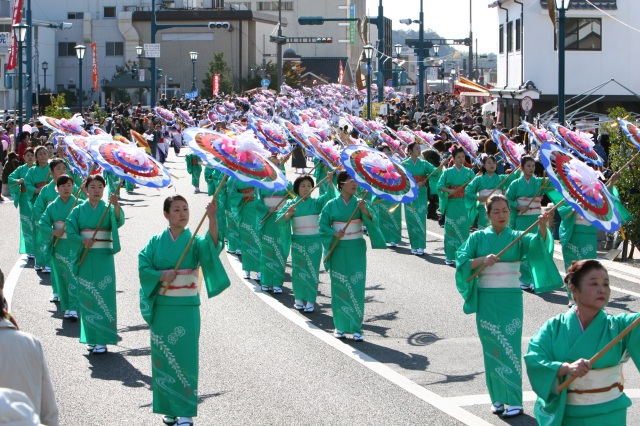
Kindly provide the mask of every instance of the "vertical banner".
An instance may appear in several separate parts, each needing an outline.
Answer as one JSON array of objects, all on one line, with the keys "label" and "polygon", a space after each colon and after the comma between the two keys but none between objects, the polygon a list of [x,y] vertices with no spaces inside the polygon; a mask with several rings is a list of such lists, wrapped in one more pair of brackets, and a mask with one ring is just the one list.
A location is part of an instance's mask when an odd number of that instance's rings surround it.
[{"label": "vertical banner", "polygon": [[343,84],[344,70],[343,68],[342,61],[340,61],[339,64],[338,84]]},{"label": "vertical banner", "polygon": [[[355,44],[357,22],[355,21],[350,21],[349,28],[349,43],[351,44]],[[350,2],[349,9],[349,18],[355,18],[355,5],[353,1],[353,0]]]},{"label": "vertical banner", "polygon": [[[9,57],[7,65],[7,70],[12,70],[16,68],[17,64],[17,49],[18,51],[17,40],[14,32],[12,29],[11,34],[11,44],[9,52]],[[12,15],[12,25],[19,24],[21,21],[21,13],[23,4],[23,0],[14,0]]]},{"label": "vertical banner", "polygon": [[98,79],[98,64],[97,47],[95,42],[92,42],[91,45],[92,55],[93,53],[92,62],[92,76],[93,88],[94,92],[99,90]]},{"label": "vertical banner", "polygon": [[213,95],[218,95],[220,86],[220,74],[215,74],[212,78],[212,91]]}]

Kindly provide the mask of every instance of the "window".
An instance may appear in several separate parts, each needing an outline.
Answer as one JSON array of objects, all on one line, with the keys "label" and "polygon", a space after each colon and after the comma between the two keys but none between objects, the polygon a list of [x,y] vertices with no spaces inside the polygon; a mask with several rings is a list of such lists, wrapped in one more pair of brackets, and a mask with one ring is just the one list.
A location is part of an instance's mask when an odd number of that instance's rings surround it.
[{"label": "window", "polygon": [[504,53],[504,26],[502,23],[499,27],[499,38],[498,36],[499,44],[499,53],[502,54]]},{"label": "window", "polygon": [[507,23],[506,38],[507,36],[507,48],[508,52],[513,52],[513,21]]},{"label": "window", "polygon": [[61,57],[75,57],[76,55],[75,49],[76,43],[74,42],[59,42],[58,45],[58,56]]},{"label": "window", "polygon": [[106,42],[106,56],[123,56],[124,54],[124,43],[122,42]]},{"label": "window", "polygon": [[584,50],[599,51],[602,49],[601,18],[567,18],[565,25],[565,50]]},{"label": "window", "polygon": [[244,1],[246,2],[238,2],[228,3],[229,7],[231,7],[235,10],[251,10],[252,8],[251,6],[252,2],[248,2]]},{"label": "window", "polygon": [[522,34],[521,29],[521,21],[522,20],[518,19],[515,22],[515,50],[520,52],[521,48],[521,38]]},{"label": "window", "polygon": [[13,31],[13,29],[11,25],[9,24],[0,24],[0,32],[12,33]]},{"label": "window", "polygon": [[84,17],[84,13],[82,12],[68,12],[68,16],[67,19],[83,19]]},{"label": "window", "polygon": [[104,18],[116,18],[116,7],[110,6],[112,7],[104,7]]},{"label": "window", "polygon": [[[262,11],[278,11],[278,1],[261,1],[257,3],[257,10]],[[282,1],[282,11],[293,11],[293,1]]]}]

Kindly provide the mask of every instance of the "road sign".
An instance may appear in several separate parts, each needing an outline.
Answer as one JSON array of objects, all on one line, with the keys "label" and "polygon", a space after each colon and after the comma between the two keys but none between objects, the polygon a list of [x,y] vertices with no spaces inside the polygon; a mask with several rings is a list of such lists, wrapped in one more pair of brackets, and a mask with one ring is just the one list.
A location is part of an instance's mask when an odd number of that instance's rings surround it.
[{"label": "road sign", "polygon": [[521,108],[527,113],[532,110],[534,104],[532,98],[525,96],[521,101]]},{"label": "road sign", "polygon": [[161,49],[160,48],[160,44],[158,43],[145,43],[143,46],[144,50],[144,54],[146,58],[159,58],[160,56]]},{"label": "road sign", "polygon": [[388,79],[385,84],[390,87],[393,87],[393,79]]},{"label": "road sign", "polygon": [[271,82],[270,80],[265,78],[261,80],[261,86],[265,88],[269,86]]}]

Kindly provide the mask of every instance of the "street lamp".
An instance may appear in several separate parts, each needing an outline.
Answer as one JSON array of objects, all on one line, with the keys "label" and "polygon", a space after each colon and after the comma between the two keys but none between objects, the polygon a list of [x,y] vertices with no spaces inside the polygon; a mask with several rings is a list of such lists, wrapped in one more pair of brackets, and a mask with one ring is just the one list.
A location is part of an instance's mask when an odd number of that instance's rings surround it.
[{"label": "street lamp", "polygon": [[558,35],[557,39],[558,53],[558,65],[559,69],[558,82],[558,122],[563,126],[565,119],[565,103],[564,99],[565,95],[565,24],[566,10],[569,8],[570,0],[555,0],[555,4],[558,11]]},{"label": "street lamp", "polygon": [[45,61],[42,63],[42,67],[44,75],[44,88],[47,89],[46,76],[48,68],[49,63]]},{"label": "street lamp", "polygon": [[196,91],[196,87],[195,68],[195,64],[198,58],[198,52],[193,51],[189,52],[192,63],[192,84],[191,91],[194,92]]},{"label": "street lamp", "polygon": [[399,58],[401,53],[402,49],[403,46],[400,44],[395,44],[394,47],[395,52],[397,57]]},{"label": "street lamp", "polygon": [[[368,43],[367,45],[363,47],[364,52],[367,63],[367,76],[366,80],[367,86],[367,119],[371,121],[371,64],[371,60],[373,56],[374,51],[374,47]],[[378,90],[383,90],[383,87],[379,87]]]},{"label": "street lamp", "polygon": [[13,30],[15,35],[18,42],[18,111],[19,114],[18,119],[18,127],[20,132],[22,131],[23,121],[23,113],[22,108],[23,98],[22,75],[23,71],[22,64],[22,46],[25,39],[28,26],[21,22],[20,23],[12,25]]},{"label": "street lamp", "polygon": [[142,55],[143,49],[143,47],[141,46],[136,46],[135,51],[136,49],[136,54],[138,59],[140,59]]},{"label": "street lamp", "polygon": [[438,44],[434,44],[436,45],[433,45],[434,55],[436,57],[440,56],[439,55],[439,50],[440,46]]},{"label": "street lamp", "polygon": [[86,49],[86,46],[82,45],[75,46],[76,53],[79,63],[78,93],[79,111],[82,116],[83,101],[82,96],[83,98],[82,83],[82,64]]}]

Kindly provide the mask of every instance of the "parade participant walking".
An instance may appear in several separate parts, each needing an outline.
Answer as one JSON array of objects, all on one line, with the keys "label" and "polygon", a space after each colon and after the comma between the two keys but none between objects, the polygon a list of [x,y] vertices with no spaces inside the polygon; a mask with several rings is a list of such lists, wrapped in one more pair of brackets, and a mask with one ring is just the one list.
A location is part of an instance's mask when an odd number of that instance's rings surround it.
[{"label": "parade participant walking", "polygon": [[200,193],[199,185],[200,187],[200,179],[202,172],[202,168],[201,161],[198,156],[192,153],[188,153],[185,157],[187,167],[187,171],[191,176],[191,181],[194,188],[195,194]]},{"label": "parade participant walking", "polygon": [[454,165],[443,172],[438,182],[438,188],[441,194],[440,200],[440,209],[445,218],[444,230],[445,232],[444,239],[445,263],[451,266],[455,265],[456,252],[469,235],[470,228],[469,219],[469,213],[465,205],[464,195],[465,185],[471,182],[475,175],[472,170],[464,166],[465,156],[464,150],[460,147],[455,147],[452,152],[452,156],[454,160]]},{"label": "parade participant walking", "polygon": [[[80,308],[81,328],[80,343],[87,343],[87,350],[94,354],[101,354],[107,351],[107,344],[117,344],[116,278],[114,260],[114,255],[120,251],[120,244],[118,228],[124,224],[125,216],[118,202],[118,197],[114,194],[110,195],[110,207],[102,200],[106,184],[103,176],[89,176],[85,183],[88,199],[73,209],[66,221],[67,236],[76,246],[76,257],[74,261]],[[81,265],[77,264],[86,250],[86,257]]]},{"label": "parade participant walking", "polygon": [[429,184],[426,177],[436,170],[432,164],[422,158],[420,144],[416,142],[411,142],[406,149],[410,157],[401,163],[405,168],[414,178],[419,189],[418,197],[414,202],[404,204],[405,217],[411,248],[411,254],[422,256],[426,247],[426,222],[428,198],[427,193],[427,187]]},{"label": "parade participant walking", "polygon": [[[217,217],[218,229],[223,242],[225,238],[228,240],[227,221],[227,214],[226,210],[227,206],[227,194],[225,188],[219,192],[215,201],[218,207],[217,210]],[[212,196],[215,194],[217,187],[221,184],[224,174],[218,170],[210,166],[205,166],[205,170],[204,174],[207,185],[207,192],[208,196]],[[223,184],[226,185],[226,180]],[[237,233],[235,239],[237,240]]]},{"label": "parade participant walking", "polygon": [[[526,229],[537,220],[537,218],[541,211],[541,204],[542,196],[553,188],[545,189],[545,179],[534,176],[535,168],[535,160],[529,156],[522,156],[521,163],[522,176],[512,182],[507,189],[505,196],[509,201],[511,209],[511,214],[510,225],[512,229],[522,231]],[[530,270],[528,261],[522,261],[520,272],[520,286],[522,290],[533,292],[533,279]]]},{"label": "parade participant walking", "polygon": [[255,188],[239,180],[230,178],[228,197],[229,206],[236,222],[238,224],[240,243],[242,267],[245,279],[251,279],[251,271],[257,272],[256,280],[260,282],[261,276],[260,270],[261,252],[261,245],[258,227],[260,221],[255,199]]},{"label": "parade participant walking", "polygon": [[[397,243],[401,241],[402,219],[402,211],[397,203],[391,202],[378,197],[373,197],[373,201],[372,205],[376,212],[379,218],[380,228],[387,244],[391,248],[397,247]],[[377,148],[383,153],[390,156],[391,152],[389,146],[383,143]]]},{"label": "parade participant walking", "polygon": [[280,211],[276,220],[284,222],[279,219],[283,216],[291,225],[292,235],[292,276],[291,280],[294,296],[294,308],[305,313],[310,313],[314,312],[318,291],[319,271],[322,253],[322,238],[319,227],[319,216],[327,202],[334,198],[333,173],[328,171],[327,175],[330,187],[330,191],[325,192],[322,196],[315,198],[310,197],[308,193],[314,190],[314,181],[309,175],[299,176],[293,183],[293,191],[298,197],[287,202]]},{"label": "parade participant walking", "polygon": [[[496,173],[497,161],[493,155],[488,155],[483,157],[482,162],[482,175],[476,177],[465,189],[466,205],[470,212],[470,223],[477,215],[478,219],[478,230],[483,229],[489,225],[485,204],[489,195],[500,195],[504,194],[504,188],[508,187],[510,181],[507,181],[499,188],[500,183],[504,181],[505,176]],[[515,173],[511,176],[517,177]]]},{"label": "parade participant walking", "polygon": [[[611,292],[608,273],[604,266],[596,260],[581,260],[571,265],[564,281],[570,289],[576,304],[566,312],[548,320],[530,341],[527,353],[524,357],[530,382],[538,397],[534,411],[538,423],[551,426],[568,425],[598,426],[603,425],[627,425],[627,408],[633,403],[623,391],[622,364],[631,357],[636,367],[640,369],[640,328],[635,328],[619,342],[592,364],[590,359],[639,317],[639,313],[613,315],[607,314],[604,309],[608,304]],[[570,377],[578,377],[567,389],[559,391],[557,386]]]},{"label": "parade participant walking", "polygon": [[[231,284],[219,257],[224,244],[219,233],[217,222],[217,206],[215,201],[207,205],[207,215],[209,222],[208,233],[204,236],[196,236],[191,245],[192,232],[187,228],[190,214],[187,200],[178,194],[165,199],[163,210],[169,225],[163,232],[152,237],[139,254],[140,302],[141,314],[150,327],[153,403],[153,412],[164,415],[164,424],[181,426],[193,424],[193,417],[197,416],[199,359],[200,317],[199,275],[201,270],[209,299],[219,294]],[[181,265],[177,266],[182,254],[188,248]]]},{"label": "parade participant walking", "polygon": [[[363,341],[362,324],[364,317],[364,301],[366,278],[366,254],[367,246],[363,236],[362,227],[366,225],[371,239],[372,248],[387,248],[384,239],[378,229],[377,220],[364,199],[359,200],[354,196],[359,186],[349,175],[345,170],[338,174],[338,188],[340,195],[328,202],[322,210],[320,217],[320,230],[326,248],[330,247],[335,238],[339,240],[334,251],[325,263],[325,267],[330,271],[331,281],[331,303],[335,328],[334,333],[335,338],[344,338],[345,333],[352,334],[355,341]],[[355,210],[353,219],[345,231],[344,227]]]},{"label": "parade participant walking", "polygon": [[51,177],[51,171],[48,166],[49,160],[48,150],[43,146],[39,146],[35,151],[36,165],[30,168],[24,179],[24,183],[27,196],[32,208],[31,217],[32,238],[35,258],[35,270],[38,272],[43,270],[45,266],[44,261],[44,254],[38,244],[37,238],[39,231],[38,225],[40,217],[34,216],[34,209],[36,201],[42,189],[49,181]]},{"label": "parade participant walking", "polygon": [[73,246],[68,240],[65,228],[65,222],[76,203],[76,198],[73,194],[74,190],[74,183],[72,178],[63,174],[56,179],[57,192],[59,196],[47,207],[41,216],[39,223],[41,240],[44,247],[45,258],[52,266],[51,282],[54,287],[54,297],[59,298],[60,308],[64,313],[63,318],[78,321],[78,298],[76,281],[72,268],[72,263],[74,256]]},{"label": "parade participant walking", "polygon": [[35,154],[32,148],[27,148],[24,153],[25,164],[21,165],[13,172],[8,177],[9,190],[13,198],[14,206],[19,209],[20,223],[20,247],[19,252],[22,254],[27,253],[30,260],[35,258],[35,252],[33,236],[32,210],[32,206],[24,184],[24,180],[29,170],[35,163]]},{"label": "parade participant walking", "polygon": [[[548,213],[540,215],[538,231],[526,235],[498,259],[495,254],[504,249],[522,233],[509,228],[510,205],[503,195],[494,195],[486,203],[490,226],[471,235],[457,251],[456,285],[464,300],[464,310],[466,314],[476,313],[477,330],[482,344],[486,382],[492,402],[491,412],[510,418],[523,413],[521,344],[523,321],[523,296],[518,283],[518,273],[521,261],[527,257],[533,267],[536,289],[539,293],[560,288],[563,282],[553,261],[553,240],[547,231]],[[477,278],[467,282],[474,269],[487,265]]]}]

